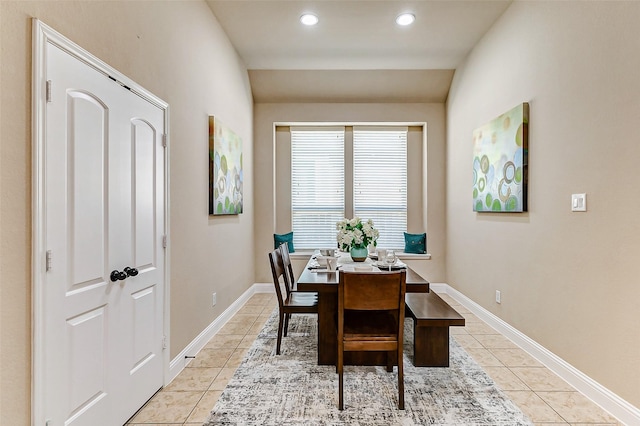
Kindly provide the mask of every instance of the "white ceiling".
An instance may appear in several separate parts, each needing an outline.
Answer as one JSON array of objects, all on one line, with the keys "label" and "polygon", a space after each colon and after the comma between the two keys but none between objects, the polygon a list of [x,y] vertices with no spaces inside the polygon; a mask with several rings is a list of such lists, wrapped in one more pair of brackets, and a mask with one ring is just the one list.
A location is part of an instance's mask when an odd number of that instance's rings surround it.
[{"label": "white ceiling", "polygon": [[[509,6],[513,0],[431,0],[413,1],[391,0],[206,0],[209,6],[247,66],[256,102],[314,102],[323,101],[360,102],[364,101],[441,102],[445,100],[454,70],[478,41]],[[396,15],[409,11],[416,15],[416,22],[410,27],[400,27],[395,24]],[[305,12],[315,13],[321,21],[314,27],[303,26],[298,19]]]}]

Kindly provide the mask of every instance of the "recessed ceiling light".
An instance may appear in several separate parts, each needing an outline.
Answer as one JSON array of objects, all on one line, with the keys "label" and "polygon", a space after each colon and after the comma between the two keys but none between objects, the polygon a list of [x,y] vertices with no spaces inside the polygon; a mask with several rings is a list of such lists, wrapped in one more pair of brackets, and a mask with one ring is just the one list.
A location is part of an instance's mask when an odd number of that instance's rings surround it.
[{"label": "recessed ceiling light", "polygon": [[308,14],[303,14],[300,18],[300,22],[305,25],[310,26],[316,25],[317,24],[319,20],[317,16],[313,14],[307,13]]},{"label": "recessed ceiling light", "polygon": [[396,22],[398,25],[405,26],[412,24],[415,20],[415,15],[411,13],[403,13],[396,18]]}]

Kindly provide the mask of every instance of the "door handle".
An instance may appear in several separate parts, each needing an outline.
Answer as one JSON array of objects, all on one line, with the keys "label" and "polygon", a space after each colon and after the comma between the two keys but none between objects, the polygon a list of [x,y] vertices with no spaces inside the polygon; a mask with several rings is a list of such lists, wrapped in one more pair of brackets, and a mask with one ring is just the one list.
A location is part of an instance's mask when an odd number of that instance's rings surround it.
[{"label": "door handle", "polygon": [[136,268],[129,267],[125,267],[124,270],[125,273],[130,277],[137,276],[139,272]]},{"label": "door handle", "polygon": [[110,277],[111,281],[114,282],[118,281],[119,280],[124,280],[128,277],[127,273],[115,270],[111,272]]},{"label": "door handle", "polygon": [[133,277],[138,275],[139,271],[135,268],[129,267],[125,267],[123,271],[113,270],[110,275],[111,282],[115,282],[119,280],[124,280],[128,278],[129,277]]}]

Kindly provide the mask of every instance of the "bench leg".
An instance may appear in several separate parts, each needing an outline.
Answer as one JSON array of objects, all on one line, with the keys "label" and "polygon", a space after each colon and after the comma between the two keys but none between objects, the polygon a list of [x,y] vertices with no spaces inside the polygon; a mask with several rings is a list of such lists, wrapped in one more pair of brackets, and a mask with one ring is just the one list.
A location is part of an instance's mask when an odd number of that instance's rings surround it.
[{"label": "bench leg", "polygon": [[420,326],[414,323],[414,365],[418,367],[449,367],[449,326],[444,326],[433,327],[427,326]]}]

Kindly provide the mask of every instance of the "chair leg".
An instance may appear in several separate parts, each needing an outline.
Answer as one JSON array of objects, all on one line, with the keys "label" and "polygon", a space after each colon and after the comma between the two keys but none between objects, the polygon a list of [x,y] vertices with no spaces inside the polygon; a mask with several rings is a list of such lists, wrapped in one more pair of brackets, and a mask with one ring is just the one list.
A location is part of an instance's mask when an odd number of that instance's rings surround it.
[{"label": "chair leg", "polygon": [[392,363],[393,357],[391,356],[392,352],[388,351],[389,352],[385,352],[386,364],[387,372],[392,372],[393,370],[393,361]]},{"label": "chair leg", "polygon": [[276,355],[280,355],[281,342],[282,338],[284,315],[282,311],[281,311],[279,315],[278,333],[277,340]]},{"label": "chair leg", "polygon": [[399,410],[405,410],[404,401],[404,387],[403,364],[403,357],[400,351],[398,351],[398,379],[399,401]]},{"label": "chair leg", "polygon": [[289,320],[292,314],[288,313],[286,315],[285,313],[284,328],[284,336],[287,337],[288,328]]},{"label": "chair leg", "polygon": [[338,406],[339,410],[343,410],[344,408],[343,393],[343,353],[341,350],[338,354],[337,367],[339,379],[339,401]]}]

